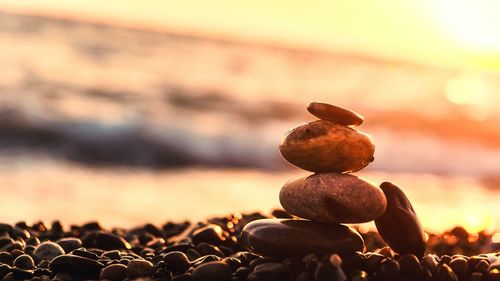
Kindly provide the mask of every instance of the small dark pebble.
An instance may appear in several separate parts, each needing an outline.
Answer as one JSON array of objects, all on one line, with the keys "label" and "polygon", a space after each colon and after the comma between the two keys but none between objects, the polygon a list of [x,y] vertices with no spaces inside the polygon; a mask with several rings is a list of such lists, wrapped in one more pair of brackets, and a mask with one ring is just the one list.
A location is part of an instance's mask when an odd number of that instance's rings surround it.
[{"label": "small dark pebble", "polygon": [[164,264],[165,262],[165,266],[169,271],[176,272],[183,272],[187,270],[190,266],[190,262],[187,256],[182,252],[178,251],[174,251],[166,254],[163,258]]},{"label": "small dark pebble", "polygon": [[82,238],[82,243],[84,247],[89,248],[95,248],[104,250],[123,249],[130,249],[131,247],[129,243],[124,239],[114,234],[101,231],[94,231],[96,232],[91,232],[86,235]]},{"label": "small dark pebble", "polygon": [[46,241],[37,246],[37,247],[33,253],[34,256],[37,261],[40,261],[45,260],[50,261],[54,259],[56,257],[65,254],[65,252],[63,248],[58,244],[50,241]]},{"label": "small dark pebble", "polygon": [[71,254],[61,255],[57,257],[52,260],[49,266],[50,270],[56,273],[65,273],[69,274],[73,276],[93,278],[97,278],[101,269],[102,269],[103,265],[95,260]]},{"label": "small dark pebble", "polygon": [[341,260],[338,255],[334,254],[334,255],[330,256],[327,260],[320,263],[317,267],[314,273],[315,279],[317,281],[327,281],[331,280],[342,281],[346,281],[347,277],[342,268],[341,267]]},{"label": "small dark pebble", "polygon": [[76,238],[62,238],[57,241],[57,245],[58,244],[63,248],[66,253],[68,253],[78,248],[82,247],[82,242],[80,239]]},{"label": "small dark pebble", "polygon": [[122,264],[113,264],[106,266],[101,272],[99,278],[100,280],[104,280],[117,281],[124,280],[127,276],[127,266],[126,266]]},{"label": "small dark pebble", "polygon": [[35,264],[33,259],[31,256],[25,254],[18,256],[14,261],[14,266],[17,268],[25,270],[33,270],[35,266]]},{"label": "small dark pebble", "polygon": [[458,281],[458,278],[451,268],[446,264],[441,264],[438,268],[437,270],[436,277],[435,276],[436,281]]},{"label": "small dark pebble", "polygon": [[133,279],[141,277],[145,277],[150,276],[153,272],[153,265],[151,262],[144,260],[133,260],[128,263],[126,273],[128,278]]},{"label": "small dark pebble", "polygon": [[225,241],[225,237],[223,235],[223,229],[218,225],[213,224],[209,224],[207,225],[202,227],[194,231],[191,238],[194,244],[195,243],[196,244],[204,242],[207,243],[214,245],[219,245]]},{"label": "small dark pebble", "polygon": [[210,262],[204,263],[195,268],[192,274],[192,280],[197,281],[210,281],[214,280],[223,281],[229,281],[231,277],[232,272],[230,266],[223,262],[217,261],[213,261],[215,262]]},{"label": "small dark pebble", "polygon": [[400,257],[399,261],[401,273],[402,276],[414,280],[422,280],[423,278],[423,269],[420,263],[420,262],[416,256],[411,254],[407,254],[409,255],[404,255]]},{"label": "small dark pebble", "polygon": [[[246,248],[239,239],[241,230],[247,222],[267,217],[258,213],[246,215],[235,214],[208,220],[202,223],[167,223],[161,229],[149,223],[139,228],[106,230],[96,222],[82,226],[74,225],[67,227],[56,221],[49,227],[39,222],[31,225],[21,222],[13,226],[0,223],[0,281],[32,280],[37,281],[78,281],[93,279],[116,281],[120,280],[165,281],[217,280],[238,281],[263,281],[267,280],[296,281],[344,280],[357,281],[500,281],[500,243],[493,243],[492,235],[484,232],[471,235],[463,228],[458,227],[442,234],[429,233],[428,254],[424,256],[407,254],[396,254],[373,232],[361,233],[367,248],[365,252],[348,252],[338,255],[328,252],[315,254],[264,256]],[[273,217],[286,217],[282,210],[274,210]],[[193,234],[198,236],[193,241]]]}]

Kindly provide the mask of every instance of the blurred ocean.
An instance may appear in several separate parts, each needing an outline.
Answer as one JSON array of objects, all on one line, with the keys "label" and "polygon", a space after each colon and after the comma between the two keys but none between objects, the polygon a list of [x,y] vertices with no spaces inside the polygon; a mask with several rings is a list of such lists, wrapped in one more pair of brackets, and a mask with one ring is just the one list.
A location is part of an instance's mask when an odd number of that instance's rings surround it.
[{"label": "blurred ocean", "polygon": [[[161,222],[167,219],[197,219],[234,210],[267,210],[278,205],[279,187],[288,179],[304,174],[281,160],[277,147],[282,135],[295,125],[315,119],[304,109],[310,101],[324,101],[352,109],[365,116],[366,122],[360,129],[372,135],[376,143],[375,162],[360,174],[377,183],[388,180],[402,184],[414,200],[428,229],[441,230],[462,223],[474,231],[485,227],[500,229],[499,213],[500,177],[500,74],[413,64],[334,52],[330,53],[142,30],[93,23],[0,12],[0,190],[3,194],[0,206],[0,221],[14,221],[24,219],[59,219],[76,222],[98,219],[109,225],[135,224],[147,221]],[[190,198],[187,203],[179,202],[178,197]]]}]

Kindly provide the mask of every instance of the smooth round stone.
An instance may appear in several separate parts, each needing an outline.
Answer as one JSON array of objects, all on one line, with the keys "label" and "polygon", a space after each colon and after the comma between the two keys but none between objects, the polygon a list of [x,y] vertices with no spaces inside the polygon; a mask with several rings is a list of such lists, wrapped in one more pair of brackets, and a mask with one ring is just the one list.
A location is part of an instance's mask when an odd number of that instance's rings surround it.
[{"label": "smooth round stone", "polygon": [[320,119],[334,122],[339,124],[348,126],[349,125],[358,126],[362,124],[364,120],[364,118],[356,112],[336,106],[330,104],[318,102],[311,102],[306,109],[315,116]]},{"label": "smooth round stone", "polygon": [[104,280],[117,281],[124,280],[127,276],[127,266],[120,264],[111,264],[103,269],[100,274],[99,279],[100,280]]},{"label": "smooth round stone", "polygon": [[413,254],[419,257],[424,255],[426,248],[426,241],[425,234],[418,218],[409,200],[402,190],[391,182],[383,182],[380,186],[386,197],[387,201],[387,207],[385,213],[380,217],[375,220],[376,227],[383,240],[396,252],[402,254]]},{"label": "smooth round stone", "polygon": [[353,128],[323,120],[319,120],[300,125],[288,132],[281,141],[279,148],[282,155],[288,162],[302,169],[318,173],[323,172],[354,172],[362,169],[374,160],[374,155],[375,147],[373,139],[368,135]]},{"label": "smooth round stone", "polygon": [[66,253],[68,253],[82,246],[82,242],[80,239],[76,238],[62,238],[57,241],[57,245],[58,244],[63,248]]},{"label": "smooth round stone", "polygon": [[343,225],[337,224],[324,224],[306,220],[278,219],[260,219],[247,224],[243,229],[241,235],[241,241],[251,250],[265,255],[286,257],[293,256],[297,256],[302,257],[312,253],[320,255],[328,253],[351,254],[355,252],[364,250],[364,243],[362,237],[353,229]]},{"label": "smooth round stone", "polygon": [[35,258],[39,261],[45,260],[50,261],[54,259],[56,257],[65,254],[65,252],[63,248],[58,244],[53,242],[47,241],[42,243],[34,250],[33,254]]},{"label": "smooth round stone", "polygon": [[220,245],[225,239],[223,236],[223,230],[220,226],[213,224],[209,224],[193,231],[191,237],[194,244],[198,244],[204,242],[209,243],[213,245]]},{"label": "smooth round stone", "polygon": [[84,247],[89,248],[95,248],[105,250],[126,249],[130,249],[131,245],[124,239],[114,234],[101,231],[95,231],[87,234],[82,238],[82,243]]},{"label": "smooth round stone", "polygon": [[187,256],[183,252],[177,251],[173,251],[168,253],[163,257],[163,262],[164,260],[167,269],[171,271],[178,272],[183,272],[189,268],[190,266],[190,262]]},{"label": "smooth round stone", "polygon": [[354,175],[334,173],[321,173],[297,179],[286,183],[282,188],[279,195],[281,204],[286,211],[299,217],[308,219],[319,222],[334,223],[361,223],[371,221],[383,215],[386,207],[386,199],[382,190],[378,187]]},{"label": "smooth round stone", "polygon": [[35,263],[32,257],[26,254],[25,254],[18,256],[14,261],[14,266],[20,269],[27,270],[33,270],[35,266]]},{"label": "smooth round stone", "polygon": [[230,266],[223,262],[217,261],[212,261],[214,262],[209,262],[202,264],[194,269],[192,273],[192,277],[193,281],[210,281],[214,280],[223,281],[229,281],[231,277],[232,271]]},{"label": "smooth round stone", "polygon": [[81,277],[97,278],[103,266],[102,264],[92,259],[70,254],[65,255],[61,255],[53,259],[49,265],[50,270],[51,270],[55,273],[65,273]]},{"label": "smooth round stone", "polygon": [[129,279],[133,279],[141,277],[146,277],[152,274],[153,272],[153,265],[151,262],[144,260],[132,260],[128,263],[127,267],[127,271],[126,272]]}]

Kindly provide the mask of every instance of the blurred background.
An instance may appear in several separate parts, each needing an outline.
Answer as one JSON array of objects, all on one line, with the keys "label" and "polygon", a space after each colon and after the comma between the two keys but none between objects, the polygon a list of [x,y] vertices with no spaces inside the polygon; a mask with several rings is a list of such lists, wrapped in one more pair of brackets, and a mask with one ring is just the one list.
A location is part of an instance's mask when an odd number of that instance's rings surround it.
[{"label": "blurred background", "polygon": [[403,188],[413,202],[425,228],[430,231],[442,231],[461,224],[471,232],[500,229],[500,26],[498,1],[460,1],[456,0],[424,1],[310,1],[148,0],[87,0],[55,1],[1,0],[0,8],[0,220],[6,222],[61,219],[65,224],[98,220],[107,226],[132,226],[147,222],[159,223],[189,219],[196,220],[237,211],[268,211],[279,206],[278,193],[284,182],[308,174],[289,165],[279,156],[278,146],[281,136],[292,126],[315,119],[304,110],[310,101],[323,101],[357,111],[367,119],[360,129],[372,135],[376,143],[375,163],[357,174],[377,184],[391,180]]}]

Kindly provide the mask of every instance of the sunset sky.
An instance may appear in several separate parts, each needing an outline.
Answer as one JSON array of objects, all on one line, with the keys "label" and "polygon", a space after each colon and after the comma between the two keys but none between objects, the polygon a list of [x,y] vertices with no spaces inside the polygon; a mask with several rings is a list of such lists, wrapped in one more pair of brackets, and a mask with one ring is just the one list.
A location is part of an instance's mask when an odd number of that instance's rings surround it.
[{"label": "sunset sky", "polygon": [[395,0],[373,1],[284,0],[274,1],[255,0],[249,1],[219,0],[210,1],[200,0],[173,1],[169,0],[101,0],[97,1],[85,0],[59,1],[41,0],[1,0],[0,9],[33,13],[46,13],[63,17],[74,17],[137,26],[143,26],[180,32],[207,34],[213,36],[311,48],[325,49],[331,51],[358,53],[446,66],[456,66],[469,69],[500,70],[500,3],[494,0],[465,1],[461,0],[439,0],[401,1]]}]

